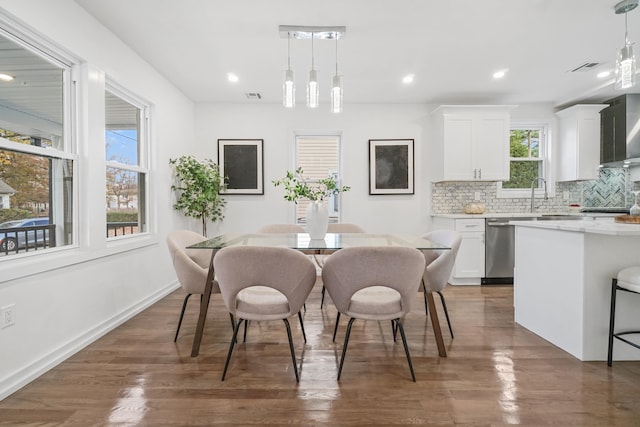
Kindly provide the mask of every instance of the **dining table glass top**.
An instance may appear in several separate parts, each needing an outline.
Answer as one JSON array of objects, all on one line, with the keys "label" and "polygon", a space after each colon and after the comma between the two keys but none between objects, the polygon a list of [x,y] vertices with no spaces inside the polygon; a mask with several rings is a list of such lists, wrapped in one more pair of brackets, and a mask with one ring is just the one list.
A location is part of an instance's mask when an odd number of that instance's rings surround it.
[{"label": "dining table glass top", "polygon": [[223,234],[187,247],[193,249],[220,249],[232,246],[267,246],[272,247],[276,246],[287,247],[304,252],[319,253],[325,252],[329,253],[343,248],[363,246],[392,246],[411,247],[420,250],[446,250],[450,248],[417,236],[406,234],[341,233],[327,233],[323,240],[311,240],[308,233],[255,233],[251,234]]}]

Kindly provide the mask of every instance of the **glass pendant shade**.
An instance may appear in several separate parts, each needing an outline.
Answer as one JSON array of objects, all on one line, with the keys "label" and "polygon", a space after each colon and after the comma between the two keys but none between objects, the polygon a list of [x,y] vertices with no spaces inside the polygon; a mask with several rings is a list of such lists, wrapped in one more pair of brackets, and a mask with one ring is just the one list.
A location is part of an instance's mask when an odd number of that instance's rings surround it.
[{"label": "glass pendant shade", "polygon": [[295,86],[293,78],[293,70],[289,69],[285,71],[285,79],[283,85],[283,105],[287,108],[291,108],[295,107]]},{"label": "glass pendant shade", "polygon": [[331,113],[341,113],[343,109],[343,97],[342,76],[336,74],[333,78],[331,93]]},{"label": "glass pendant shade", "polygon": [[620,49],[617,55],[615,73],[615,89],[626,89],[635,86],[636,61],[631,43],[627,45]]},{"label": "glass pendant shade", "polygon": [[307,106],[310,108],[317,108],[319,105],[319,87],[317,77],[317,71],[312,68],[309,74],[309,79],[307,87]]}]

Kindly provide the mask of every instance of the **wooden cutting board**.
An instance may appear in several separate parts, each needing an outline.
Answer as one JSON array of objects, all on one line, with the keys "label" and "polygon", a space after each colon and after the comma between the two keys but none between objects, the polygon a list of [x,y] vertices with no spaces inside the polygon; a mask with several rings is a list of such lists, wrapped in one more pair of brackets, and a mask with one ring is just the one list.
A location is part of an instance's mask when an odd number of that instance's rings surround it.
[{"label": "wooden cutting board", "polygon": [[621,215],[615,217],[615,222],[620,223],[636,224],[640,224],[640,216]]}]

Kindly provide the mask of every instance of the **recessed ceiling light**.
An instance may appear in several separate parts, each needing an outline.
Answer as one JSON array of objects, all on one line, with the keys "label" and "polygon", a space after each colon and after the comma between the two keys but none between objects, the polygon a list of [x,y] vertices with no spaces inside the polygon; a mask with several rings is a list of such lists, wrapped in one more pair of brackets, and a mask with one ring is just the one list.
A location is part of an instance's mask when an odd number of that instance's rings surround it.
[{"label": "recessed ceiling light", "polygon": [[403,83],[405,84],[409,84],[413,82],[414,80],[415,75],[413,74],[409,74],[405,76],[404,76],[402,80]]},{"label": "recessed ceiling light", "polygon": [[230,72],[228,73],[227,74],[227,78],[229,82],[235,83],[239,81],[239,77],[235,74]]},{"label": "recessed ceiling light", "polygon": [[507,73],[508,69],[502,69],[493,73],[493,78],[496,79],[500,79],[504,77],[505,77],[506,73]]},{"label": "recessed ceiling light", "polygon": [[609,71],[603,71],[597,74],[597,78],[601,78],[600,79],[609,77],[611,74],[611,72]]},{"label": "recessed ceiling light", "polygon": [[10,75],[4,73],[0,73],[0,81],[9,82],[14,80],[14,77]]}]

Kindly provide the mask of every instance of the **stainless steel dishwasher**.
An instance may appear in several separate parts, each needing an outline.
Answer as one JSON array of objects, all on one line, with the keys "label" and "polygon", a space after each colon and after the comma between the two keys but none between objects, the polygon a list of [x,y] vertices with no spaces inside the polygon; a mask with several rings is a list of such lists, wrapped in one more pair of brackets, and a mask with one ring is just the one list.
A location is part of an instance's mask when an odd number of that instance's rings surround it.
[{"label": "stainless steel dishwasher", "polygon": [[515,232],[514,226],[509,224],[509,221],[516,220],[526,220],[532,218],[512,217],[494,217],[485,219],[485,276],[481,280],[481,284],[513,284],[514,266]]}]

